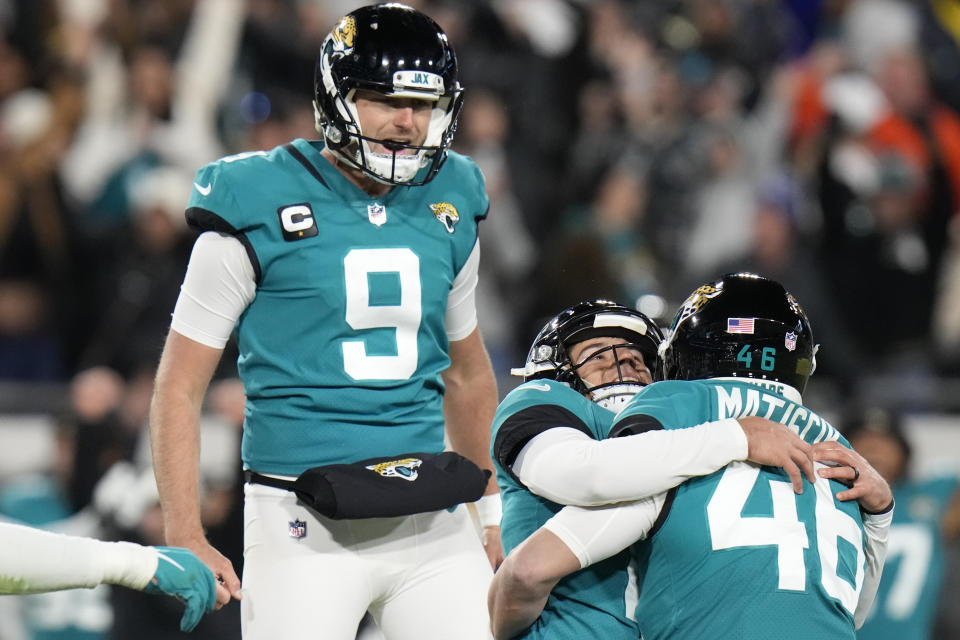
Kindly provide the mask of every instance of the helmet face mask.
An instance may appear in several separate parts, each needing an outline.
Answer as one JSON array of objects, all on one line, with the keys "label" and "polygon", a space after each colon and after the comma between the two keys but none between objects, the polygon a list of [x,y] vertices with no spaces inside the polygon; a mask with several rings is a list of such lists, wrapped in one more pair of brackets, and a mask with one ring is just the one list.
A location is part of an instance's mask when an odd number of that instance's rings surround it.
[{"label": "helmet face mask", "polygon": [[750,273],[727,274],[719,281],[701,286],[690,295],[677,312],[668,338],[661,346],[665,379],[693,380],[720,377],[742,377],[769,380],[787,384],[802,393],[809,377],[815,369],[815,356],[818,346],[814,343],[810,323],[798,302],[778,283]]},{"label": "helmet face mask", "polygon": [[[605,408],[617,409],[645,385],[623,378],[620,362],[623,350],[635,350],[641,353],[654,381],[662,379],[658,348],[663,337],[657,325],[643,314],[604,299],[579,303],[563,311],[549,321],[538,334],[529,351],[525,366],[511,371],[513,375],[523,376],[525,381],[537,379],[551,379],[567,384],[580,393],[586,395]],[[587,361],[574,363],[570,354],[574,345],[599,337],[621,338],[624,342],[603,347],[591,352],[587,359],[606,358],[617,365],[617,380],[588,387],[580,374]]]},{"label": "helmet face mask", "polygon": [[[323,136],[327,147],[348,165],[383,184],[416,186],[424,184],[435,176],[446,158],[446,151],[452,142],[462,101],[462,89],[459,83],[456,56],[445,35],[433,20],[412,8],[392,3],[360,8],[341,18],[323,42],[316,66],[314,82],[314,107],[316,128]],[[423,144],[402,143],[374,138],[363,133],[356,102],[358,90],[371,91],[387,97],[424,100],[433,103]],[[386,152],[374,152],[371,144],[383,148]]]}]

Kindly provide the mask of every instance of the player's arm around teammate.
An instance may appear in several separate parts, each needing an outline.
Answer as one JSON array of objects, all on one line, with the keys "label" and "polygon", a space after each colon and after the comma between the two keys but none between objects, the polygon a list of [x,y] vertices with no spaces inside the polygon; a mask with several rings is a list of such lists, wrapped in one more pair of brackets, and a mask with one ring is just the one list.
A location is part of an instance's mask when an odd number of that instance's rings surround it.
[{"label": "player's arm around teammate", "polygon": [[[642,388],[660,377],[658,346],[662,338],[653,321],[637,312],[607,300],[586,301],[562,311],[541,330],[530,350],[525,366],[512,372],[528,380],[505,399],[495,418],[496,457],[506,474],[499,479],[510,487],[507,474],[530,493],[557,504],[590,506],[648,498],[676,486],[689,477],[709,474],[734,460],[749,459],[760,464],[785,467],[798,493],[802,491],[802,477],[815,480],[808,444],[781,424],[755,417],[722,420],[685,429],[625,431],[623,436],[605,440],[604,415],[612,421],[613,412]],[[580,568],[579,562],[553,534],[542,537],[546,547],[534,546],[528,554],[514,550],[510,566],[499,571],[487,596],[495,633],[506,638],[523,631],[540,612],[559,577]],[[511,506],[514,516],[506,521],[509,542],[515,543],[529,525],[516,498]],[[617,605],[607,600],[582,609],[565,605],[564,618],[571,619],[606,611],[614,619]],[[536,575],[541,555],[550,560],[569,559],[567,570],[541,580]],[[536,634],[565,633],[552,627],[554,619],[537,628]],[[526,507],[537,508],[537,503],[528,501]]]},{"label": "player's arm around teammate", "polygon": [[[540,614],[553,587],[565,576],[613,555],[636,540],[644,538],[657,519],[663,504],[663,497],[657,497],[622,504],[593,508],[567,507],[509,554],[495,575],[488,598],[494,637],[498,639],[510,638],[530,626]],[[860,473],[850,489],[836,494],[839,500],[857,499],[865,513],[867,571],[855,618],[858,626],[863,622],[873,601],[881,575],[889,526],[892,518],[892,494],[886,482],[859,454],[838,444],[837,447],[815,447],[814,452],[818,460],[835,462],[844,465],[853,462]],[[819,468],[819,475],[852,481],[854,474],[852,465],[833,468]],[[875,516],[869,512],[878,506],[889,510]],[[565,532],[562,538],[550,528]],[[605,533],[590,536],[589,531]],[[574,540],[581,540],[584,544],[573,544]]]},{"label": "player's arm around teammate", "polygon": [[[658,497],[621,506],[593,509],[565,508],[509,555],[498,575],[490,595],[493,628],[497,637],[507,637],[531,624],[537,617],[550,590],[565,575],[611,556],[638,540],[643,540],[660,520],[666,496]],[[841,491],[838,500],[861,498],[861,507],[866,510],[874,510],[890,503],[892,497],[885,482],[856,455],[838,462],[851,465],[847,470],[848,476],[835,476],[862,482],[856,491]],[[613,427],[614,433],[620,425],[657,423],[656,417],[630,414],[626,418],[620,413],[621,423]],[[882,550],[876,554],[880,561],[879,566],[869,561],[871,543],[876,545],[867,528],[867,572],[874,570],[878,578],[883,556]],[[509,593],[515,606],[498,605],[498,587],[505,593]],[[865,582],[858,607],[858,615],[864,601],[872,599]],[[656,408],[657,400],[656,395],[646,404]],[[832,470],[820,474],[826,478],[840,471]],[[826,459],[833,455],[828,452],[820,455]]]},{"label": "player's arm around teammate", "polygon": [[503,561],[503,554],[500,538],[499,491],[490,454],[490,427],[497,404],[497,390],[495,376],[479,330],[475,328],[465,339],[450,342],[450,353],[451,365],[443,374],[446,391],[444,403],[447,436],[454,451],[470,459],[481,468],[491,470],[491,475],[485,495],[478,503],[479,520],[483,530],[483,546],[494,570]]}]

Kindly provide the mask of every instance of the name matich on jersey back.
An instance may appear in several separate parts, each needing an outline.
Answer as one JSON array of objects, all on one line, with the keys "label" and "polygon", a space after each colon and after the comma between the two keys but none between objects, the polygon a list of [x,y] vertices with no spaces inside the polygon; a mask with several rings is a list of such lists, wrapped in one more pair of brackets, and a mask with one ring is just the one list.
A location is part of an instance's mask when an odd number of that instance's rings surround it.
[{"label": "name matich on jersey back", "polygon": [[730,385],[718,384],[713,386],[716,392],[717,406],[717,419],[738,418],[749,416],[758,416],[782,423],[794,430],[800,437],[811,442],[818,442],[826,440],[838,440],[839,432],[820,416],[802,405],[793,402],[778,394],[766,392],[761,386],[747,388],[737,384]]}]

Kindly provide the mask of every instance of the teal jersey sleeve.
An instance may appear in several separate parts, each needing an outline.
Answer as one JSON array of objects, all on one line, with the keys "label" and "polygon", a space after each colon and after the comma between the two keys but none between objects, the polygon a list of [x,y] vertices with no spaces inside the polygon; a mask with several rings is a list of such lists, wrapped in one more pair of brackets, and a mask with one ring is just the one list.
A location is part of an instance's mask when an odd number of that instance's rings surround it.
[{"label": "teal jersey sleeve", "polygon": [[602,439],[608,430],[613,414],[600,407],[566,385],[552,380],[537,380],[524,383],[511,391],[499,405],[492,424],[491,455],[498,467],[498,473],[516,480],[511,467],[516,456],[526,443],[539,434],[551,428],[564,427],[576,429],[595,439]]},{"label": "teal jersey sleeve", "polygon": [[228,233],[242,232],[264,221],[254,211],[240,203],[245,193],[249,193],[252,182],[258,173],[269,171],[279,163],[276,152],[255,151],[225,157],[202,167],[196,173],[187,207],[187,222],[198,230],[216,230]]},{"label": "teal jersey sleeve", "polygon": [[[237,202],[235,189],[231,182],[229,171],[224,171],[225,161],[221,160],[200,168],[195,175],[193,187],[187,206],[188,210],[195,209],[207,210],[216,213],[224,218],[229,218],[233,212],[238,212],[242,210]],[[188,220],[197,226],[203,228],[195,219]]]},{"label": "teal jersey sleeve", "polygon": [[262,277],[261,259],[252,243],[248,240],[248,233],[267,226],[269,219],[259,215],[256,209],[241,205],[240,200],[244,198],[244,185],[250,185],[257,174],[270,170],[277,164],[276,152],[253,151],[228,156],[200,168],[196,173],[186,212],[186,219],[189,226],[199,232],[214,231],[235,236],[242,242],[251,261],[258,285]]}]

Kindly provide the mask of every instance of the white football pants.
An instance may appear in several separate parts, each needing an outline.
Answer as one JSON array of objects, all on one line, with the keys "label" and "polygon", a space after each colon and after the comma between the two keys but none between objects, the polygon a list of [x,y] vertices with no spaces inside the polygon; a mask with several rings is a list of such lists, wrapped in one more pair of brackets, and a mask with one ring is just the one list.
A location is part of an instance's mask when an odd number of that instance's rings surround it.
[{"label": "white football pants", "polygon": [[451,513],[446,510],[403,517],[337,521],[316,515],[297,503],[295,493],[248,482],[245,487],[244,569],[242,579],[242,634],[244,640],[274,640],[285,637],[300,640],[355,640],[358,624],[366,611],[370,611],[387,640],[488,640],[491,636],[486,602],[492,571],[468,511],[462,504]]}]

